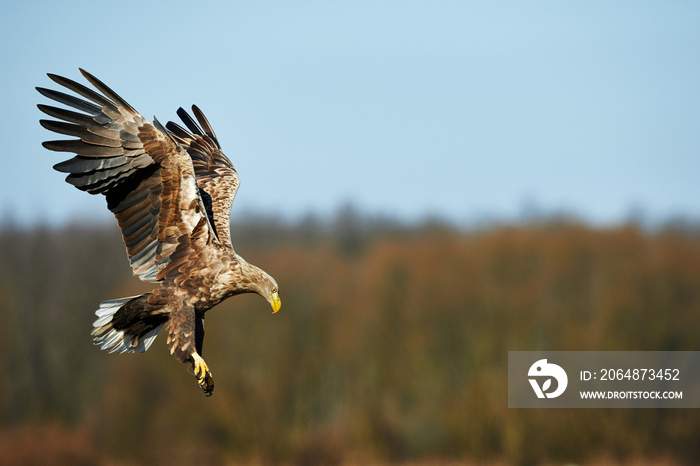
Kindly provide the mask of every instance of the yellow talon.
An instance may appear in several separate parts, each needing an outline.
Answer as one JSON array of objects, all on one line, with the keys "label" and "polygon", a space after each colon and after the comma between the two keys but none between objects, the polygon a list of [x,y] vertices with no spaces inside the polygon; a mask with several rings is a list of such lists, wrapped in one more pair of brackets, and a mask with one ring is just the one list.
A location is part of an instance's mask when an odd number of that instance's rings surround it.
[{"label": "yellow talon", "polygon": [[192,354],[194,369],[194,373],[197,378],[199,386],[205,393],[206,396],[211,396],[214,388],[214,381],[211,372],[203,358],[196,353]]}]

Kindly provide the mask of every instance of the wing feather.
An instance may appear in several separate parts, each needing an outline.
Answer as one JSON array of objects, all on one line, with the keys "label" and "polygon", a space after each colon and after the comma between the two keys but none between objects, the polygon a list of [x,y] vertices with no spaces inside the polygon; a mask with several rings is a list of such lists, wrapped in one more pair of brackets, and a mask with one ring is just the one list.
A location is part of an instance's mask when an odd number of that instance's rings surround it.
[{"label": "wing feather", "polygon": [[207,118],[197,106],[193,104],[192,110],[199,123],[204,131],[217,146],[219,149],[221,148],[219,144],[218,139],[215,134],[213,129],[209,123]]},{"label": "wing feather", "polygon": [[85,112],[88,114],[93,115],[93,118],[99,118],[100,122],[109,121],[109,117],[105,114],[99,106],[65,93],[49,89],[37,87],[36,90],[43,95],[48,98],[81,111]]},{"label": "wing feather", "polygon": [[204,203],[208,218],[215,231],[216,236],[222,244],[232,248],[230,233],[230,214],[232,205],[240,183],[237,172],[230,161],[222,152],[217,138],[207,119],[198,107],[192,106],[193,115],[197,118],[197,122],[181,107],[177,112],[187,129],[168,121],[167,129],[176,141],[186,149],[192,160],[197,179],[197,184]]},{"label": "wing feather", "polygon": [[186,151],[155,119],[152,125],[124,100],[98,79],[81,69],[81,73],[99,92],[67,78],[50,74],[53,81],[80,96],[43,88],[36,88],[43,96],[79,111],[45,105],[37,106],[41,111],[58,120],[41,120],[41,125],[50,131],[78,139],[47,141],[42,144],[48,149],[61,152],[73,152],[76,156],[53,166],[56,170],[68,174],[66,181],[80,189],[93,194],[104,194],[108,207],[118,222],[134,274],[146,281],[162,281],[167,272],[171,280],[179,272],[168,265],[177,249],[176,259],[186,256],[197,247],[189,236],[195,235],[203,245],[213,238],[213,232],[207,220],[206,210],[198,189],[195,171],[191,158]]}]

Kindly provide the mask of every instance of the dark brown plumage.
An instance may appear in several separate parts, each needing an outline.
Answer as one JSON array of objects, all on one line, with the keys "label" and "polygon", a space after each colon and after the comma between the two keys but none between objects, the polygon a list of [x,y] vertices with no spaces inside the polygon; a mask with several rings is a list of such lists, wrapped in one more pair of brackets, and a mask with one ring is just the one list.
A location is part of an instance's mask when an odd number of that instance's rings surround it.
[{"label": "dark brown plumage", "polygon": [[46,149],[75,153],[75,157],[55,165],[54,169],[68,174],[66,181],[81,190],[94,194],[103,194],[120,227],[133,273],[144,281],[158,284],[150,293],[103,302],[96,312],[93,334],[95,344],[111,352],[145,352],[163,325],[167,325],[167,342],[171,351],[180,361],[193,364],[200,387],[210,396],[214,386],[209,368],[201,357],[205,312],[228,297],[252,291],[264,297],[276,313],[281,305],[276,282],[270,275],[241,258],[232,247],[229,229],[230,210],[239,185],[238,173],[223,152],[208,121],[196,106],[191,107],[197,121],[181,108],[177,112],[187,129],[171,122],[165,128],[156,121],[150,123],[125,101],[95,77],[81,69],[81,73],[99,92],[64,77],[48,74],[52,80],[81,97],[43,88],[36,88],[42,95],[79,111],[44,105],[38,106],[41,111],[58,120],[40,120],[41,125],[47,129],[76,139],[43,142]]}]

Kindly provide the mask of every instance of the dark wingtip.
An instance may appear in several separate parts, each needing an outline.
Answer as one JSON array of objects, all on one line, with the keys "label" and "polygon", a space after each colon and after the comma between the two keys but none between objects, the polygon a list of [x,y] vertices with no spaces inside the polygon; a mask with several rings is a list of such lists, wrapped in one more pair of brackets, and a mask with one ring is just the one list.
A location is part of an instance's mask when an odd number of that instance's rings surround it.
[{"label": "dark wingtip", "polygon": [[211,125],[208,120],[204,114],[198,106],[193,104],[191,108],[195,117],[199,123],[199,126],[203,129],[204,133],[210,137],[218,148],[221,149],[218,139]]},{"label": "dark wingtip", "polygon": [[36,105],[39,110],[46,114],[50,114],[52,106],[51,108],[50,106],[43,104],[38,104]]},{"label": "dark wingtip", "polygon": [[54,123],[53,121],[45,119],[40,119],[39,122],[42,127],[49,130],[52,130],[52,123]]},{"label": "dark wingtip", "polygon": [[176,112],[179,117],[184,120],[191,120],[191,118],[187,111],[182,107],[179,107]]},{"label": "dark wingtip", "polygon": [[181,107],[177,110],[177,114],[185,125],[192,133],[201,136],[205,135],[202,130],[189,114],[189,113]]},{"label": "dark wingtip", "polygon": [[51,98],[50,95],[52,91],[49,89],[43,87],[37,86],[36,85],[35,90],[46,97]]},{"label": "dark wingtip", "polygon": [[67,165],[72,159],[54,164],[52,168],[57,171],[63,173],[70,173],[70,171],[65,168]]}]

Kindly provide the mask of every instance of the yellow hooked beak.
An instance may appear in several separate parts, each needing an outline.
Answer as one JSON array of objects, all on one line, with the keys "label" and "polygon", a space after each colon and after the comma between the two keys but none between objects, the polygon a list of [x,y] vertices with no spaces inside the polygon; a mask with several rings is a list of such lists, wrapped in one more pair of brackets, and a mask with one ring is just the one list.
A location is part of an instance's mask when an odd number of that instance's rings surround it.
[{"label": "yellow hooked beak", "polygon": [[280,310],[281,306],[281,300],[278,294],[279,293],[270,293],[270,300],[271,306],[273,310],[273,314],[277,313]]}]

